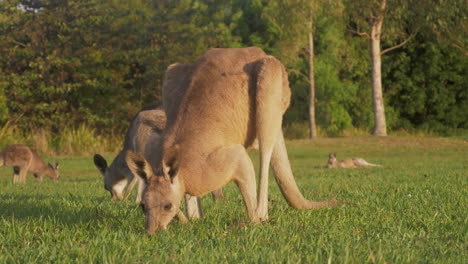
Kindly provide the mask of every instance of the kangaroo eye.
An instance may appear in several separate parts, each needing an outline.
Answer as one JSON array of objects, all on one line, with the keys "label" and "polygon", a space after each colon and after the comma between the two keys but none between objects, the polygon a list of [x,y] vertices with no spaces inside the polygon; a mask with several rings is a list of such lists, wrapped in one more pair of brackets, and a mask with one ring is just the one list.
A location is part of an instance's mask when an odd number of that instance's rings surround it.
[{"label": "kangaroo eye", "polygon": [[168,204],[164,205],[163,209],[164,207],[164,210],[168,211],[172,209],[172,204],[170,203],[169,202]]}]

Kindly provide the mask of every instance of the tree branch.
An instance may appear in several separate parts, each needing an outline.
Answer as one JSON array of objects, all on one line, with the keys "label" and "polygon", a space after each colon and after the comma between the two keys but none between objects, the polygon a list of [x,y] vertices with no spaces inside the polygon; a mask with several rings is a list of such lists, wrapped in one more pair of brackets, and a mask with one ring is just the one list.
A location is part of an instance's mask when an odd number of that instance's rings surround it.
[{"label": "tree branch", "polygon": [[25,44],[15,40],[11,40],[12,43],[23,47],[25,48],[28,46]]},{"label": "tree branch", "polygon": [[[463,43],[461,43],[455,39],[448,37],[444,37],[450,42],[449,45],[459,50],[463,53],[464,56],[468,56],[468,52],[466,48],[465,49]],[[437,30],[433,28],[432,31],[439,39],[443,37],[439,30]]]},{"label": "tree branch", "polygon": [[417,33],[418,32],[415,32],[413,33],[405,40],[399,44],[381,51],[380,55],[382,55],[388,52],[399,48],[403,46],[411,40]]},{"label": "tree branch", "polygon": [[305,74],[297,70],[293,69],[287,69],[287,72],[291,73],[304,77],[307,83],[310,84],[309,76],[308,76]]},{"label": "tree branch", "polygon": [[464,55],[465,56],[467,57],[468,55],[468,51],[461,46],[455,43],[451,43],[450,45],[455,48],[459,49]]},{"label": "tree branch", "polygon": [[360,32],[358,27],[358,29],[353,29],[349,27],[348,28],[347,30],[352,33],[359,36],[364,37],[368,37],[369,39],[370,35],[366,32]]}]

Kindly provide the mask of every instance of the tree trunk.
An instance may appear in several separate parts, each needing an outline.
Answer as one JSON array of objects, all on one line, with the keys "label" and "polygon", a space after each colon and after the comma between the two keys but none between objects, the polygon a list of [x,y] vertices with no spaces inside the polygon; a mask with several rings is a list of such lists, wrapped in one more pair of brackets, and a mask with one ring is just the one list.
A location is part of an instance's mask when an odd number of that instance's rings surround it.
[{"label": "tree trunk", "polygon": [[[381,13],[377,18],[369,20],[370,32],[370,45],[372,64],[372,82],[373,100],[374,120],[374,124],[373,135],[380,136],[387,136],[386,127],[386,122],[384,106],[382,87],[381,70],[381,49],[380,45],[381,39],[381,30],[383,22],[383,14]],[[387,1],[384,0],[383,3]]]},{"label": "tree trunk", "polygon": [[310,32],[309,33],[309,79],[310,83],[309,87],[310,91],[310,96],[309,111],[310,121],[309,126],[310,124],[310,130],[309,137],[311,140],[316,138],[317,136],[316,128],[315,115],[315,91],[314,70],[314,52],[313,39],[313,35],[312,31]]}]

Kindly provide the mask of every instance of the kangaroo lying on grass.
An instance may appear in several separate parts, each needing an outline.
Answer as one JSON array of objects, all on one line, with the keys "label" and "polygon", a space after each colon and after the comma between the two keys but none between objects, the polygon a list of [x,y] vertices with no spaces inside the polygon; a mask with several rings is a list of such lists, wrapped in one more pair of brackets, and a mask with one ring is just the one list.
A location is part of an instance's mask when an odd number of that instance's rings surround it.
[{"label": "kangaroo lying on grass", "polygon": [[328,162],[327,164],[328,168],[348,168],[369,167],[381,167],[381,165],[380,165],[369,163],[363,159],[359,158],[349,158],[341,161],[337,161],[336,157],[336,153],[330,153],[329,156]]},{"label": "kangaroo lying on grass", "polygon": [[28,172],[32,173],[39,181],[42,181],[44,176],[48,177],[55,181],[59,181],[58,162],[56,162],[54,166],[49,163],[47,165],[35,152],[25,145],[16,144],[6,146],[0,154],[0,166],[12,166],[14,171],[13,180],[13,184],[19,183],[26,184],[26,176]]},{"label": "kangaroo lying on grass", "polygon": [[[129,151],[126,158],[130,170],[144,179],[148,185],[143,198],[146,208],[146,230],[149,235],[160,229],[165,229],[179,209],[184,193],[200,197],[233,181],[239,186],[250,221],[257,223],[268,220],[268,173],[270,161],[278,184],[289,205],[298,209],[310,209],[334,206],[336,201],[325,201],[319,202],[306,200],[299,191],[292,173],[281,128],[282,117],[290,102],[290,91],[286,72],[283,65],[275,58],[267,55],[259,48],[244,48],[242,49],[211,49],[194,64],[169,69],[166,78],[174,79],[186,88],[174,121],[168,119],[168,126],[165,132],[162,155],[160,155],[160,168],[154,170],[141,154]],[[258,137],[260,158],[260,178],[257,197],[255,173],[252,162],[245,149],[253,143]],[[164,105],[167,99],[163,94]]]},{"label": "kangaroo lying on grass", "polygon": [[118,154],[109,167],[107,161],[99,154],[94,155],[94,163],[104,177],[104,188],[110,192],[113,200],[121,200],[128,197],[137,181],[138,183],[136,202],[140,203],[144,187],[144,182],[135,177],[128,168],[125,159],[125,155],[126,151],[131,150],[140,153],[144,153],[145,146],[151,134],[160,134],[164,130],[166,119],[164,111],[160,108],[156,108],[153,104],[149,109],[145,109],[139,112],[132,121],[130,126],[126,134],[122,150]]}]

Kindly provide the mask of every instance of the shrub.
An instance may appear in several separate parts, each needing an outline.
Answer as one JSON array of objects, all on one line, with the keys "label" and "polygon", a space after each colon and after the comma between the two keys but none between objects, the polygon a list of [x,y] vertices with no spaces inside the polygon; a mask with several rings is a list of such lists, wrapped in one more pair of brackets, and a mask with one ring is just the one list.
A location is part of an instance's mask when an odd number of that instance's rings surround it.
[{"label": "shrub", "polygon": [[59,134],[55,134],[48,130],[42,129],[34,129],[29,133],[21,132],[18,127],[7,124],[0,128],[0,147],[2,148],[10,144],[24,144],[29,146],[39,153],[51,156],[60,155],[89,155],[97,152],[104,153],[111,153],[115,152],[121,148],[123,140],[123,136],[107,135],[109,136],[98,135],[95,130],[86,125],[82,125],[77,128],[66,128]]}]

